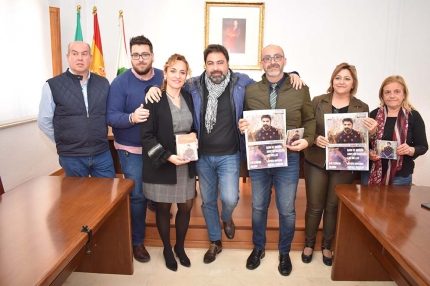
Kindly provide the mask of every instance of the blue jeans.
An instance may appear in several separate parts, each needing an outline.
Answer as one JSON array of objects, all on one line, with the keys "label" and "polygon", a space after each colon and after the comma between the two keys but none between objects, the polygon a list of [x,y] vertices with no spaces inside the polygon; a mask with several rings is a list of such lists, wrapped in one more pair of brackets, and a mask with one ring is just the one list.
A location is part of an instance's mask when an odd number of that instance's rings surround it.
[{"label": "blue jeans", "polygon": [[120,160],[122,170],[125,178],[134,179],[135,185],[130,194],[131,213],[132,231],[132,241],[133,245],[138,245],[142,244],[145,236],[147,200],[143,193],[142,172],[143,165],[142,154],[132,154],[127,151],[123,150],[117,150]]},{"label": "blue jeans", "polygon": [[232,155],[218,156],[202,155],[196,163],[196,167],[202,201],[202,211],[206,222],[209,238],[212,241],[220,240],[222,236],[219,215],[218,205],[217,201],[218,197],[218,184],[220,187],[220,197],[222,204],[222,208],[221,217],[222,221],[227,222],[231,220],[233,211],[237,205],[239,198],[239,182],[240,160],[240,154],[237,153]]},{"label": "blue jeans", "polygon": [[59,156],[59,162],[60,166],[65,170],[66,176],[75,177],[87,177],[91,174],[91,177],[108,178],[116,178],[113,161],[109,148],[108,150],[100,154],[93,156],[81,156],[77,157],[63,156]]},{"label": "blue jeans", "polygon": [[[410,174],[410,175],[406,177],[396,176],[394,177],[392,185],[405,185],[409,186],[412,185],[412,174]],[[361,173],[361,184],[364,185],[368,185],[368,182],[370,177],[370,173],[369,171],[365,171]]]},{"label": "blue jeans", "polygon": [[252,189],[252,216],[253,244],[256,249],[261,250],[265,248],[266,242],[267,214],[271,199],[272,187],[274,187],[276,195],[276,204],[279,215],[279,239],[278,246],[280,254],[289,254],[295,231],[295,223],[296,217],[295,206],[295,202],[300,169],[298,153],[290,153],[288,156],[288,167],[273,168],[254,170],[249,171]]}]

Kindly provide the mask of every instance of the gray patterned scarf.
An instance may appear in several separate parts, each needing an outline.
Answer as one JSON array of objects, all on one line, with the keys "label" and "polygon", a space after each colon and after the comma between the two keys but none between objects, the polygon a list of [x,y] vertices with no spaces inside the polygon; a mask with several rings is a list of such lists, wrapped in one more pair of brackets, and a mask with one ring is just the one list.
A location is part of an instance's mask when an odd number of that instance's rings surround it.
[{"label": "gray patterned scarf", "polygon": [[213,128],[216,123],[217,110],[218,104],[218,99],[224,91],[228,84],[230,80],[230,70],[228,70],[226,77],[221,83],[217,84],[213,83],[205,73],[205,83],[208,90],[208,99],[206,112],[205,119],[205,126],[208,134],[210,134]]}]

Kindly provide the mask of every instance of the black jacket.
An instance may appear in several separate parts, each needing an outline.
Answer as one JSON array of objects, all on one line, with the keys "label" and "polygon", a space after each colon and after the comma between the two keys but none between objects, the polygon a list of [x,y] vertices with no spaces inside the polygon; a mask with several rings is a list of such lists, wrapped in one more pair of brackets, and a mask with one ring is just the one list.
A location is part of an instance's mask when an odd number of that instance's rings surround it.
[{"label": "black jacket", "polygon": [[[163,91],[163,95],[158,103],[149,103],[144,107],[149,110],[150,115],[147,121],[141,124],[141,141],[143,148],[142,152],[143,162],[143,182],[158,184],[177,184],[176,173],[176,166],[167,160],[172,154],[176,154],[176,141],[173,129],[172,117],[167,96]],[[186,102],[191,114],[194,115],[194,109],[191,95],[187,92],[181,89],[181,93]],[[188,164],[190,179],[196,175],[195,162],[190,162]],[[190,132],[195,132],[195,130],[190,130]]]}]

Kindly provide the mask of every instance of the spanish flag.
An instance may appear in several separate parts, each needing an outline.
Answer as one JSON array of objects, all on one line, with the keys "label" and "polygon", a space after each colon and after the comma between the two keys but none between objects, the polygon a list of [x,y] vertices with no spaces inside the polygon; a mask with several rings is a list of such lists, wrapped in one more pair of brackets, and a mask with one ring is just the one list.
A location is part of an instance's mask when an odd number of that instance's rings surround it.
[{"label": "spanish flag", "polygon": [[90,66],[90,71],[101,76],[106,77],[104,62],[103,55],[102,46],[98,21],[97,12],[97,8],[95,7],[93,8],[94,20],[94,36],[93,38],[91,51],[93,59]]}]

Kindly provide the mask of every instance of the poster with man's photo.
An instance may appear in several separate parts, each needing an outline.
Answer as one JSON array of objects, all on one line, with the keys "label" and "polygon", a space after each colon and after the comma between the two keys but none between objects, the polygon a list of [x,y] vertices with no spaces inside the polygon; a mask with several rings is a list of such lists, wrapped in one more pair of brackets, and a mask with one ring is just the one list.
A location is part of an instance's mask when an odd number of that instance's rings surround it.
[{"label": "poster with man's photo", "polygon": [[297,129],[293,129],[287,130],[286,137],[287,138],[286,143],[287,145],[292,146],[294,142],[299,140],[303,138],[304,130],[304,128],[295,128]]},{"label": "poster with man's photo", "polygon": [[376,140],[376,154],[382,158],[380,159],[392,159],[396,160],[397,158],[397,152],[398,142],[396,141],[380,140]]},{"label": "poster with man's photo", "polygon": [[369,116],[366,112],[360,113],[324,114],[325,126],[325,135],[329,142],[329,144],[326,149],[326,170],[350,170],[365,171],[369,169],[369,163],[368,132],[363,123],[364,119]]},{"label": "poster with man's photo", "polygon": [[287,157],[287,152],[284,145],[286,140],[286,132],[285,123],[286,125],[285,109],[271,109],[269,110],[264,110],[244,111],[243,116],[249,122],[249,126],[245,133],[248,170],[270,168],[281,167],[288,166]]}]

